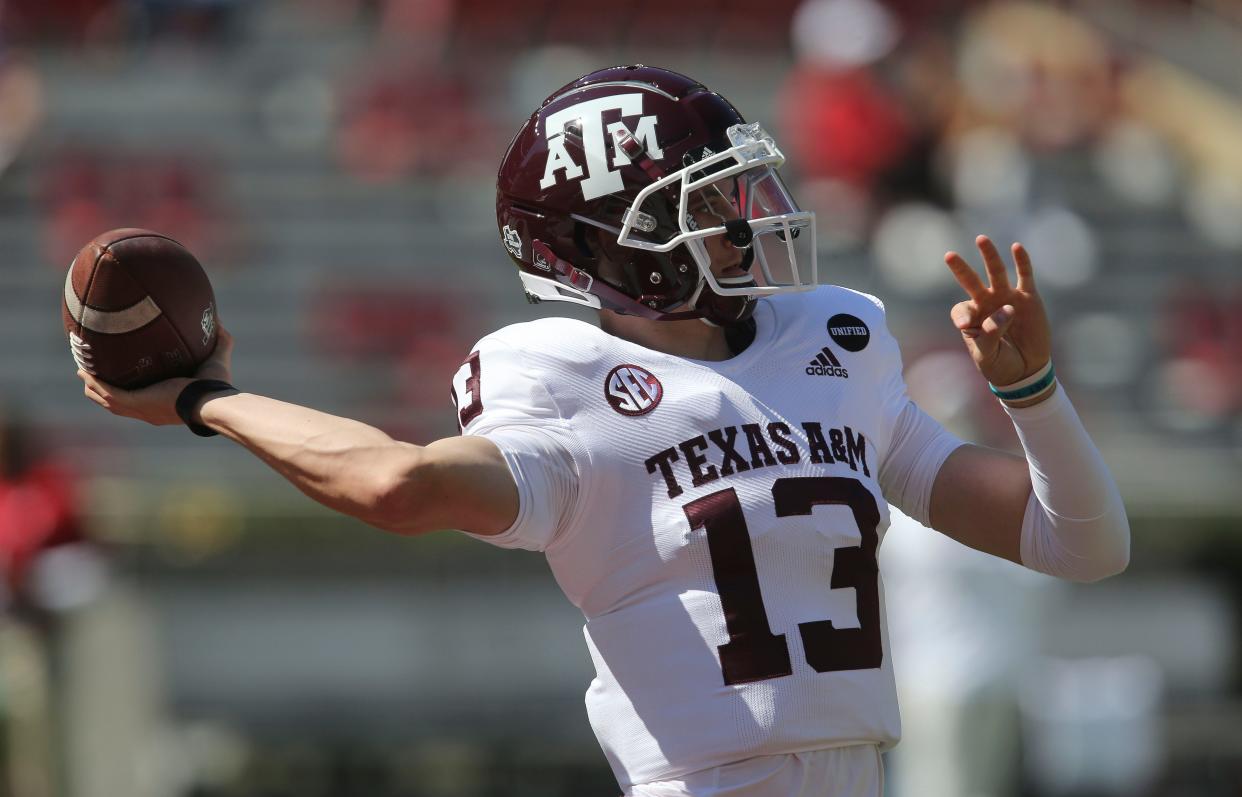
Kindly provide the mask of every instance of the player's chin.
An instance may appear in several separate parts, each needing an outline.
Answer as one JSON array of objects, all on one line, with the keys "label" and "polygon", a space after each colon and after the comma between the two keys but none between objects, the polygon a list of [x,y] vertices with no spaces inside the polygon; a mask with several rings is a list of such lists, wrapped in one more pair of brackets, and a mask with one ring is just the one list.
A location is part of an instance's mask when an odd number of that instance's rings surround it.
[{"label": "player's chin", "polygon": [[758,284],[752,276],[741,270],[737,269],[735,274],[731,269],[716,277],[717,284],[724,288],[739,288],[754,287]]}]

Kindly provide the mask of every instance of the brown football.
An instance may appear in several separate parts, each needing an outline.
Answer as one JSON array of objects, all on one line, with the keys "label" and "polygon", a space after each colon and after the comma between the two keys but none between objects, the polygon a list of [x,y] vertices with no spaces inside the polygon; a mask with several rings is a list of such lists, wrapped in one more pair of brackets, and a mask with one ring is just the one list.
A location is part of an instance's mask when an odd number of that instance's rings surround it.
[{"label": "brown football", "polygon": [[70,266],[64,288],[62,313],[73,356],[79,367],[112,384],[131,389],[176,376],[190,376],[217,345],[216,308],[212,287],[201,265],[191,253],[175,240],[148,230],[127,228],[109,231],[95,238],[78,253]]}]

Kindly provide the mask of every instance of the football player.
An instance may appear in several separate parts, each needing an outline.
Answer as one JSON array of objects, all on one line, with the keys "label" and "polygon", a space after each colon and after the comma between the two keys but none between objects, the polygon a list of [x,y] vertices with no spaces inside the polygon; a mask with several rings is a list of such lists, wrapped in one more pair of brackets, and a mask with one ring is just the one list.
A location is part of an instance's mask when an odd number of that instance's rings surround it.
[{"label": "football player", "polygon": [[597,671],[585,701],[599,741],[626,795],[879,796],[882,792],[881,751],[898,741],[899,723],[876,555],[889,520],[888,503],[967,546],[1061,577],[1089,582],[1122,571],[1129,560],[1129,529],[1119,492],[1053,373],[1049,329],[1027,251],[1014,243],[1015,283],[991,240],[977,238],[986,280],[955,252],[945,259],[967,296],[949,314],[972,358],[1015,424],[1025,457],[962,443],[918,409],[905,393],[899,352],[877,298],[819,282],[814,215],[800,209],[778,174],[784,158],[772,138],[720,96],[688,77],[643,65],[595,71],[557,91],[523,124],[499,167],[497,202],[498,234],[532,300],[568,301],[599,309],[600,326],[555,317],[509,326],[481,339],[452,382],[462,435],[421,446],[398,441],[367,425],[235,389],[227,383],[232,342],[227,334],[196,380],[175,379],[135,392],[121,391],[82,373],[88,397],[119,415],[226,436],[249,449],[313,499],[385,530],[410,535],[451,527],[496,545],[544,551],[562,591],[585,614],[585,639]]}]

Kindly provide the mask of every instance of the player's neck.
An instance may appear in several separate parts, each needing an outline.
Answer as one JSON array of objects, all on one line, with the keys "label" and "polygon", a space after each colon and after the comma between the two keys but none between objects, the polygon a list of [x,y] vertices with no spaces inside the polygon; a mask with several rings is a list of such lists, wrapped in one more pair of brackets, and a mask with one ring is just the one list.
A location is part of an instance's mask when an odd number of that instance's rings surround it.
[{"label": "player's neck", "polygon": [[728,359],[734,355],[730,348],[723,328],[709,325],[697,319],[678,321],[654,321],[603,310],[600,314],[602,329],[606,332],[644,347],[669,354],[692,359],[716,361]]}]

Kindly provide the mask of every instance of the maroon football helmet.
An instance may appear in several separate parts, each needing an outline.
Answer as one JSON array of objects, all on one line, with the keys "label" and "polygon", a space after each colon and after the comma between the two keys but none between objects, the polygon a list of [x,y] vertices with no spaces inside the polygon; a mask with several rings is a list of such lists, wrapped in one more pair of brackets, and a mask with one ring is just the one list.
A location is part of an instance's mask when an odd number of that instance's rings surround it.
[{"label": "maroon football helmet", "polygon": [[800,210],[776,173],[785,158],[759,124],[748,124],[727,100],[688,77],[664,69],[635,65],[598,70],[565,86],[546,99],[517,133],[500,166],[497,189],[497,222],[503,246],[515,262],[529,299],[572,302],[660,320],[697,318],[722,326],[748,318],[758,297],[817,285],[814,214]]}]

